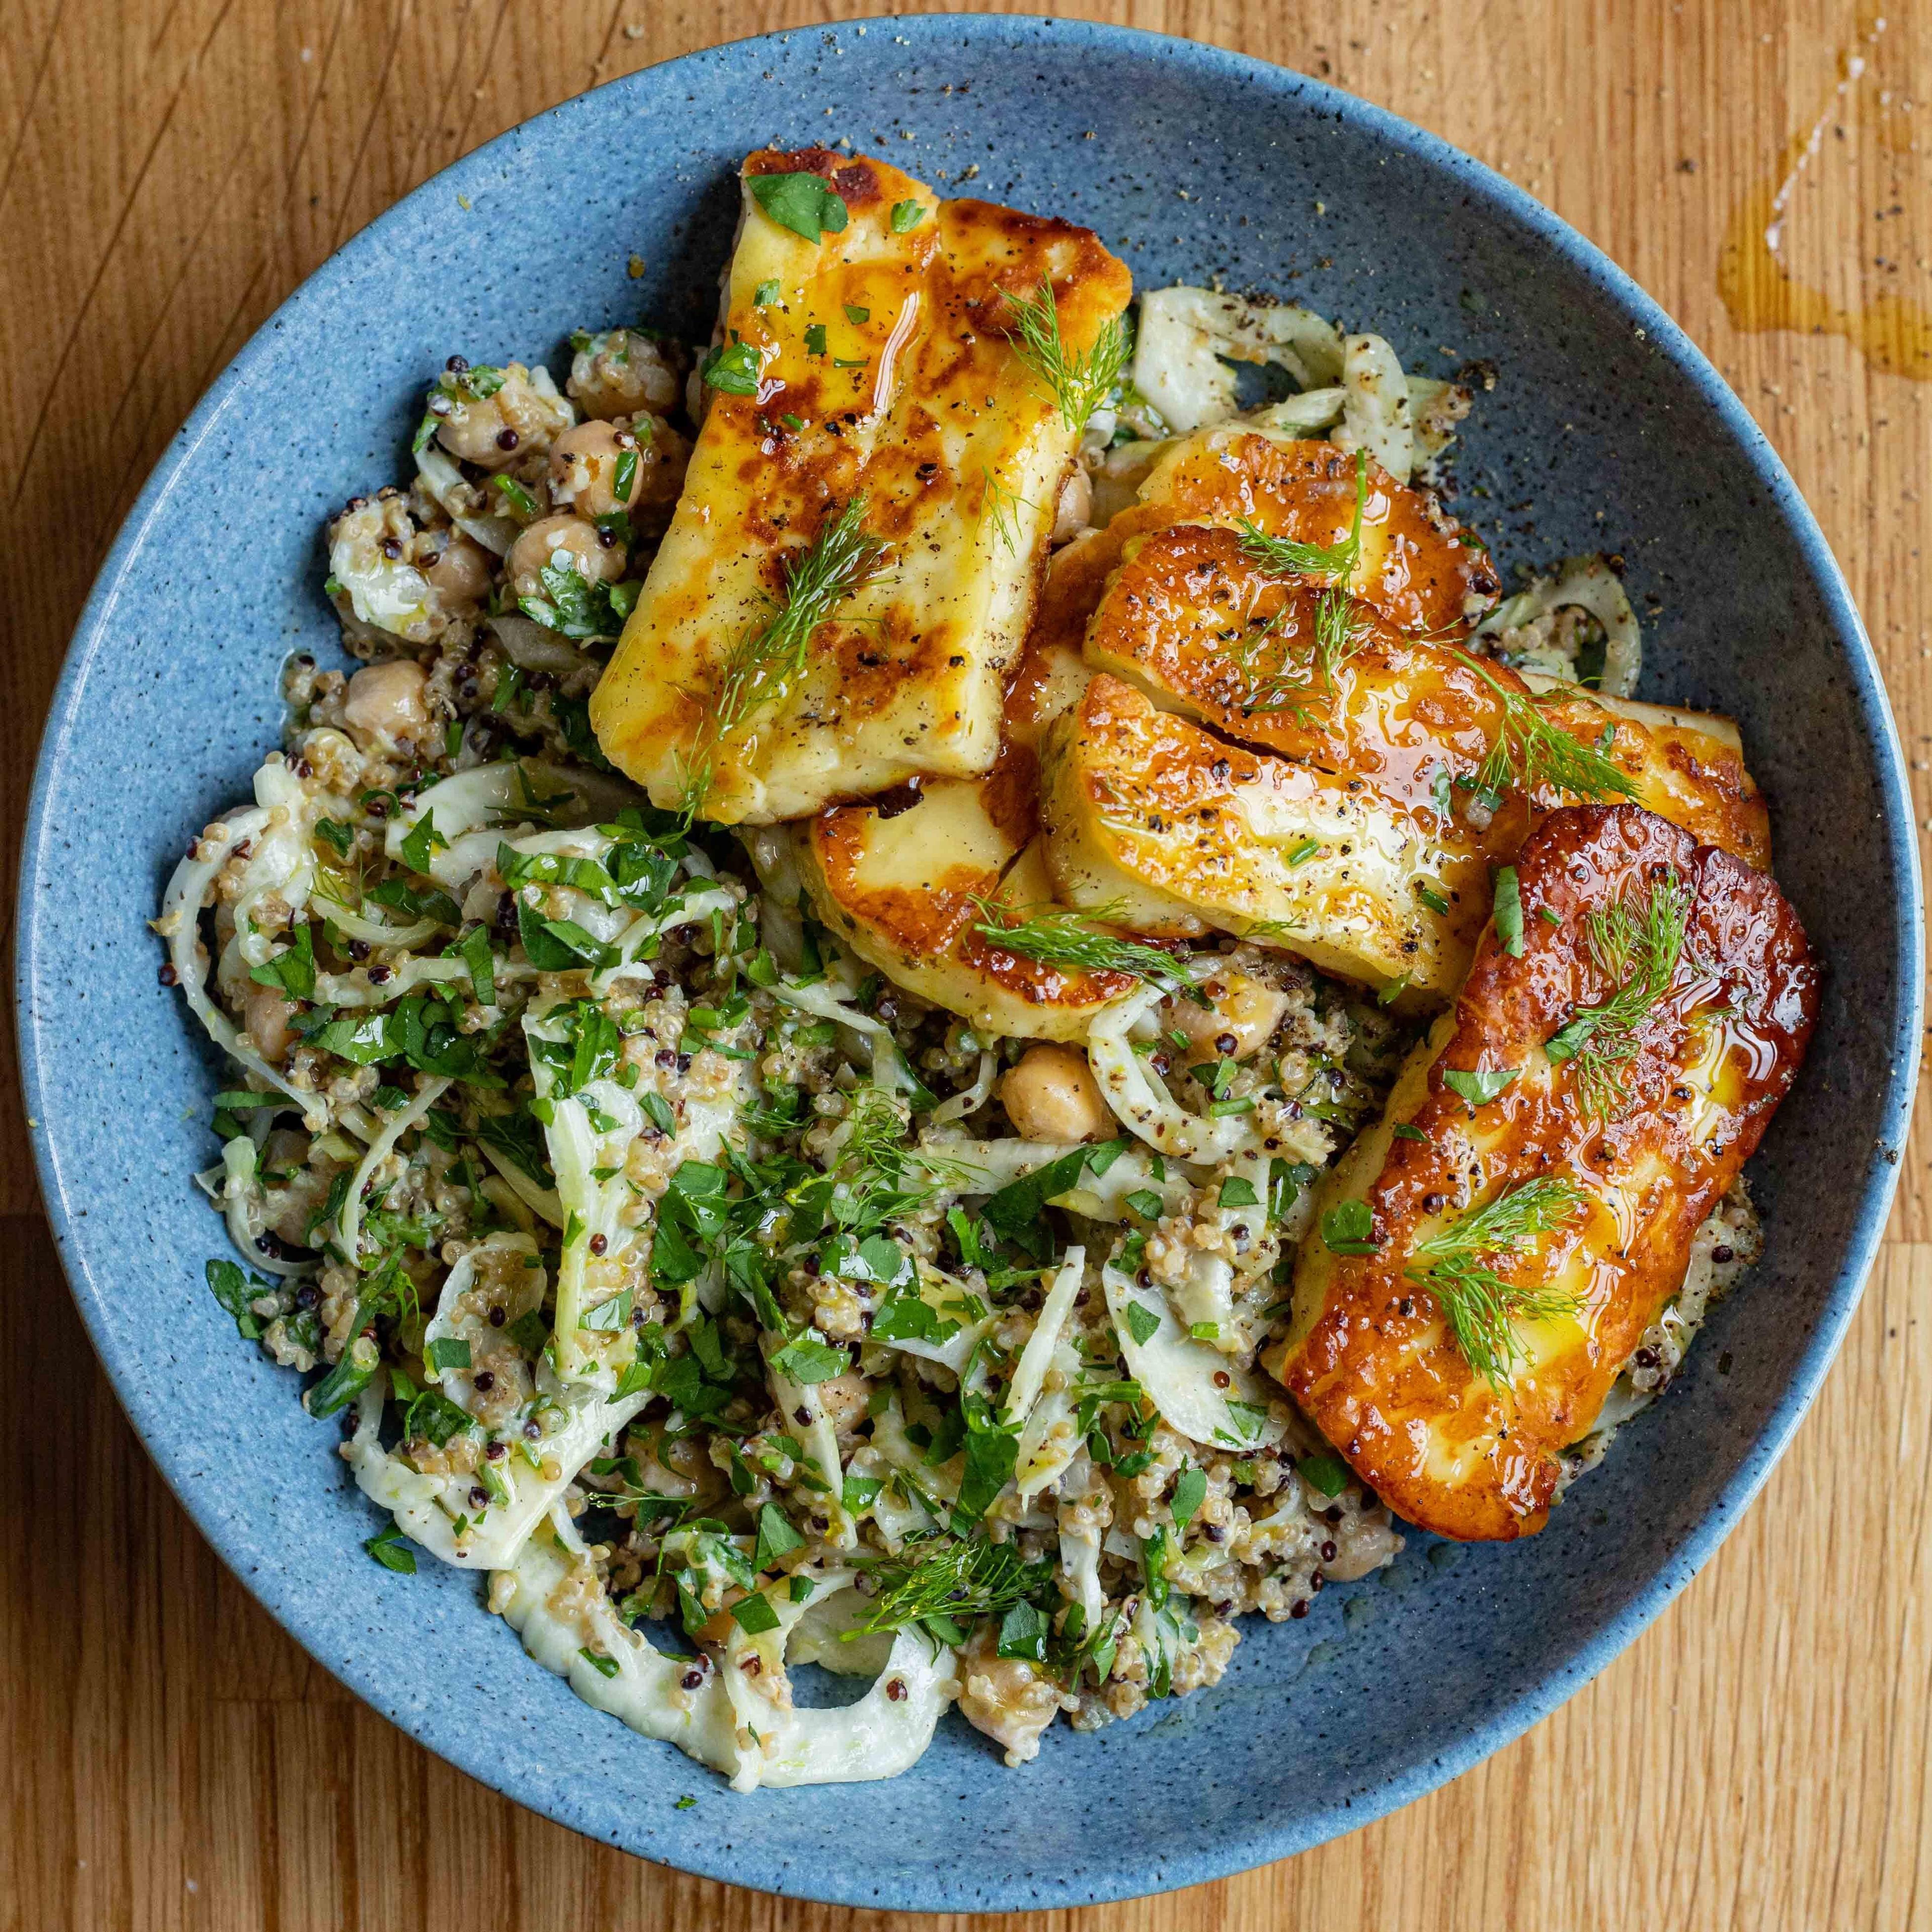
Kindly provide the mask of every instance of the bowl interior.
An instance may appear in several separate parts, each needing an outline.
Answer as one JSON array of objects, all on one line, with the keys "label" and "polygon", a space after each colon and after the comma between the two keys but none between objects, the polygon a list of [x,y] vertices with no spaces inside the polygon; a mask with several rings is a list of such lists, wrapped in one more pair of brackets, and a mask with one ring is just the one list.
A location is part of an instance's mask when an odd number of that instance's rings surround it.
[{"label": "bowl interior", "polygon": [[[1748,1499],[1810,1397],[1850,1311],[1883,1217],[1912,1069],[1918,1000],[1917,878],[1895,749],[1871,657],[1816,529],[1743,411],[1666,320],[1594,253],[1514,190],[1424,135],[1298,76],[1177,40],[1065,24],[984,18],[887,21],[737,44],[632,76],[519,128],[423,188],[326,266],[243,352],[170,451],[121,539],[84,620],[46,741],[22,882],[20,968],[23,1056],[49,1203],[82,1310],[132,1420],[207,1535],[254,1592],[320,1660],[396,1721],[488,1784],[591,1834],[690,1870],[818,1898],[937,1909],[1081,1902],[1193,1882],[1314,1844],[1428,1789],[1515,1734],[1605,1664],[1688,1578]],[[1829,968],[1812,1058],[1753,1169],[1769,1237],[1766,1262],[1713,1321],[1680,1384],[1526,1546],[1455,1551],[1417,1537],[1390,1573],[1324,1595],[1306,1622],[1250,1628],[1223,1684],[1087,1738],[1055,1730],[1037,1764],[1013,1772],[958,1720],[896,1784],[734,1796],[700,1768],[586,1708],[484,1612],[476,1580],[434,1566],[398,1579],[362,1556],[375,1522],[284,1376],[238,1340],[200,1279],[220,1232],[188,1180],[211,1152],[202,1121],[219,1069],[157,975],[146,918],[184,842],[245,785],[279,730],[278,668],[296,648],[334,653],[318,532],[345,497],[402,476],[421,387],[446,356],[550,356],[571,328],[642,318],[701,338],[736,212],[732,170],[748,147],[843,136],[940,184],[1092,224],[1150,287],[1181,278],[1272,289],[1389,338],[1414,372],[1493,368],[1455,457],[1456,503],[1510,566],[1600,548],[1621,551],[1649,645],[1643,692],[1730,711],[1773,805],[1778,873]]]}]

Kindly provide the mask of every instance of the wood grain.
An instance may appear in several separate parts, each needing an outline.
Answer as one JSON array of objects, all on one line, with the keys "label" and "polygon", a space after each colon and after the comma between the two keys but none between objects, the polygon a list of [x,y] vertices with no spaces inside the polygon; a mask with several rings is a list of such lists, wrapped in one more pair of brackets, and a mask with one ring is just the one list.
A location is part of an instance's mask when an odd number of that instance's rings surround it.
[{"label": "wood grain", "polygon": [[[12,580],[0,604],[0,818],[10,882],[40,719],[92,572],[140,481],[205,385],[294,283],[395,197],[478,142],[590,83],[714,40],[862,9],[773,0],[602,0],[551,8],[483,0],[9,0],[0,16],[0,547]],[[885,1924],[882,1916],[799,1906],[664,1873],[542,1822],[445,1767],[347,1696],[252,1607],[169,1498],[115,1408],[68,1304],[38,1214],[11,1075],[0,1092],[0,1439],[14,1503],[0,1520],[0,1736],[5,1748],[0,1922],[10,1932],[345,1928],[811,1928]],[[1450,1788],[1342,1841],[1238,1880],[1102,1912],[1040,1915],[1126,1928],[1893,1928],[1932,1923],[1928,1479],[1932,1464],[1932,1149],[1911,1145],[1892,1244],[1822,1399],[1744,1526],[1657,1627],[1558,1714]],[[1894,5],[1884,25],[1841,0],[1120,0],[1064,10],[1216,41],[1321,75],[1412,117],[1505,170],[1610,250],[1682,320],[1756,412],[1820,514],[1880,646],[1918,785],[1932,764],[1932,602],[1926,583],[1932,390],[1872,369],[1846,335],[1742,328],[1719,297],[1719,262],[1735,212],[1777,184],[1787,144],[1820,131],[1783,208],[1780,259],[1792,279],[1854,316],[1888,296],[1891,329],[1932,298],[1932,8]]]}]

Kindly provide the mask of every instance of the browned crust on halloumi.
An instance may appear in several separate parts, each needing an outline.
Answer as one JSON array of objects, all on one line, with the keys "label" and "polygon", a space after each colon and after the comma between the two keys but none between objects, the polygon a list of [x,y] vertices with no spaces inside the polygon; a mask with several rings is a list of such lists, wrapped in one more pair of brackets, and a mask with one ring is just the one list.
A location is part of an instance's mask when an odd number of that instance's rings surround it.
[{"label": "browned crust on halloumi", "polygon": [[[1325,676],[1316,648],[1318,588],[1270,574],[1244,554],[1238,532],[1185,525],[1130,537],[1085,632],[1083,650],[1089,664],[1134,682],[1154,700],[1247,743],[1362,778],[1393,803],[1436,817],[1438,774],[1451,778],[1454,823],[1446,831],[1491,863],[1506,863],[1526,833],[1532,814],[1519,795],[1476,825],[1466,790],[1492,748],[1504,718],[1502,688],[1528,700],[1531,692],[1512,670],[1445,643],[1408,637],[1358,598],[1348,608],[1353,650]],[[1540,700],[1542,715],[1580,742],[1603,751],[1634,785],[1635,801],[1760,869],[1770,862],[1768,814],[1736,748],[1687,724],[1639,722],[1580,692]],[[1570,801],[1544,785],[1526,802],[1540,812]]]},{"label": "browned crust on halloumi", "polygon": [[[1556,1488],[1558,1450],[1588,1432],[1628,1355],[1684,1278],[1693,1236],[1754,1150],[1801,1065],[1816,1012],[1817,971],[1797,918],[1772,879],[1636,806],[1564,808],[1532,833],[1517,862],[1525,951],[1514,958],[1487,933],[1461,998],[1400,1078],[1384,1123],[1364,1136],[1329,1179],[1320,1211],[1351,1199],[1368,1204],[1375,1253],[1334,1254],[1316,1224],[1298,1261],[1294,1329],[1273,1365],[1305,1411],[1364,1480],[1411,1522],[1464,1539],[1514,1539],[1541,1526]],[[1577,1311],[1518,1326],[1528,1360],[1496,1388],[1466,1362],[1418,1268],[1418,1246],[1429,1234],[1529,1180],[1561,1176],[1582,1190],[1583,1204],[1571,1221],[1499,1264],[1510,1280],[1577,1294]],[[1637,1052],[1619,1075],[1625,1112],[1606,1121],[1588,1111],[1571,1061],[1552,1063],[1544,1049],[1578,1008],[1615,992],[1586,940],[1588,917],[1676,879],[1694,889],[1687,942],[1668,992],[1640,1029]],[[1496,1098],[1474,1107],[1447,1084],[1448,1072],[1520,1070]]]}]

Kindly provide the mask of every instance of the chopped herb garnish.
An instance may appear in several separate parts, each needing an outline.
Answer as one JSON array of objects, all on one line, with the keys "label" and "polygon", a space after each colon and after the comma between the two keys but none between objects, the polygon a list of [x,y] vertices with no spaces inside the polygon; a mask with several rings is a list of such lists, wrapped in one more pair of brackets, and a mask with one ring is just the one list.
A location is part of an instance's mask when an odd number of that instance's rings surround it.
[{"label": "chopped herb garnish", "polygon": [[1583,744],[1548,720],[1532,696],[1504,683],[1481,660],[1460,649],[1456,653],[1502,700],[1502,713],[1496,741],[1473,782],[1478,796],[1492,806],[1510,788],[1527,794],[1544,786],[1584,799],[1598,800],[1613,796],[1635,798],[1637,788],[1626,774],[1599,750]]},{"label": "chopped herb garnish", "polygon": [[1372,1238],[1373,1214],[1365,1200],[1346,1200],[1322,1214],[1319,1228],[1324,1244],[1332,1253],[1363,1256],[1377,1253],[1379,1245]]},{"label": "chopped herb garnish", "polygon": [[1207,1474],[1200,1468],[1190,1466],[1180,1472],[1174,1483],[1171,1504],[1172,1514],[1177,1527],[1184,1527],[1197,1514],[1205,1498],[1207,1490]]},{"label": "chopped herb garnish", "polygon": [[1520,958],[1524,952],[1523,914],[1516,871],[1513,866],[1500,867],[1496,876],[1493,895],[1493,917],[1497,939],[1504,952],[1510,956]]},{"label": "chopped herb garnish", "polygon": [[1065,426],[1076,434],[1083,430],[1090,415],[1109,397],[1126,365],[1130,346],[1124,321],[1115,316],[1102,327],[1090,350],[1078,352],[1070,350],[1064,337],[1055,295],[1050,280],[1042,277],[1038,296],[1024,299],[1005,293],[1016,356],[1052,394]]},{"label": "chopped herb garnish", "polygon": [[749,343],[741,340],[715,346],[707,352],[700,365],[700,379],[709,387],[734,396],[754,397],[758,394],[762,373],[762,361],[758,350]]},{"label": "chopped herb garnish", "polygon": [[910,231],[923,218],[926,212],[922,204],[915,200],[906,200],[896,203],[890,212],[890,223],[891,232],[896,235],[903,235]]},{"label": "chopped herb garnish", "polygon": [[1324,545],[1270,536],[1250,519],[1241,520],[1241,554],[1262,569],[1274,576],[1325,575],[1337,584],[1344,584],[1354,571],[1360,555],[1362,524],[1367,490],[1367,453],[1357,451],[1355,505],[1349,534],[1338,543]]},{"label": "chopped herb garnish", "polygon": [[1474,1371],[1495,1387],[1508,1382],[1522,1357],[1519,1323],[1557,1318],[1576,1311],[1577,1298],[1568,1292],[1514,1283],[1498,1273],[1498,1267],[1521,1259],[1537,1236],[1568,1226],[1585,1203],[1583,1191],[1574,1180],[1546,1175],[1520,1184],[1416,1244],[1418,1264],[1406,1270],[1406,1279],[1427,1290],[1440,1304],[1462,1354]]},{"label": "chopped herb garnish", "polygon": [[1346,1465],[1338,1457],[1330,1454],[1320,1454],[1300,1459],[1296,1466],[1298,1473],[1317,1492],[1332,1498],[1340,1495],[1346,1485],[1349,1476]]},{"label": "chopped herb garnish", "polygon": [[393,1522],[373,1538],[364,1541],[363,1546],[367,1552],[385,1568],[400,1574],[416,1574],[417,1565],[412,1549]]},{"label": "chopped herb garnish", "polygon": [[1204,1008],[1209,1003],[1207,995],[1185,977],[1182,962],[1158,946],[1100,928],[1124,913],[1124,907],[1112,902],[1084,914],[1048,904],[1013,907],[983,898],[974,898],[981,917],[971,930],[1006,950],[1044,964],[1084,973],[1120,974],[1176,992]]},{"label": "chopped herb garnish", "polygon": [[847,598],[879,573],[889,559],[888,547],[864,530],[865,500],[856,496],[824,523],[814,539],[785,566],[785,592],[762,626],[748,634],[733,648],[711,695],[696,742],[686,763],[682,812],[687,820],[698,815],[710,790],[718,748],[762,707],[782,700],[804,668],[812,638]]},{"label": "chopped herb garnish", "polygon": [[1130,1300],[1126,1303],[1124,1312],[1125,1323],[1136,1346],[1144,1345],[1160,1329],[1160,1316],[1141,1303]]},{"label": "chopped herb garnish", "polygon": [[1443,1075],[1445,1084],[1473,1109],[1494,1100],[1518,1076],[1520,1068],[1503,1068],[1473,1071],[1449,1070]]},{"label": "chopped herb garnish", "polygon": [[847,227],[849,215],[846,203],[821,176],[808,172],[757,174],[747,178],[747,184],[753,197],[769,219],[816,244],[825,232],[840,232]]},{"label": "chopped herb garnish", "polygon": [[1586,923],[1586,942],[1593,961],[1616,988],[1602,1002],[1578,1008],[1544,1048],[1552,1063],[1570,1063],[1570,1078],[1586,1113],[1602,1120],[1618,1118],[1632,1101],[1624,1089],[1624,1075],[1639,1052],[1641,1028],[1669,992],[1684,950],[1694,892],[1673,871],[1607,908],[1591,911]]},{"label": "chopped herb garnish", "polygon": [[777,303],[780,298],[781,284],[777,278],[764,280],[756,286],[752,298],[754,306],[761,308]]}]

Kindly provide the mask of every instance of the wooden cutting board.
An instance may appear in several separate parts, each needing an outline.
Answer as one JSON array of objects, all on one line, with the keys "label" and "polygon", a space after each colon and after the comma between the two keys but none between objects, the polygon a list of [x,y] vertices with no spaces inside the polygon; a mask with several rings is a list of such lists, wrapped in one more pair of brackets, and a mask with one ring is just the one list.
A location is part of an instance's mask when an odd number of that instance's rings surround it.
[{"label": "wooden cutting board", "polygon": [[[9,886],[40,717],[90,578],[140,481],[203,387],[302,274],[401,194],[482,140],[592,83],[713,41],[866,10],[798,0],[8,0],[0,24],[0,555],[10,567],[0,608],[0,817]],[[441,1764],[334,1685],[243,1597],[166,1495],[112,1404],[62,1288],[38,1208],[10,1066],[0,1106],[1,1456],[12,1478],[0,1525],[0,1718],[7,1801],[0,1835],[0,1922],[10,1932],[190,1928],[241,1932],[802,1928],[886,1922],[670,1876],[534,1818]],[[1931,1714],[1932,1226],[1924,1136],[1913,1140],[1891,1243],[1824,1396],[1745,1522],[1671,1611],[1604,1676],[1511,1749],[1403,1813],[1297,1860],[1162,1900],[1025,1921],[1155,1928],[1891,1928],[1932,1922],[1926,1760]],[[1684,322],[1756,414],[1824,521],[1880,650],[1916,774],[1932,761],[1931,349],[1921,306],[1932,304],[1932,5],[1894,0],[1885,24],[1838,0],[1100,0],[1064,10],[1194,36],[1296,66],[1396,110],[1501,168],[1607,249]]]}]

